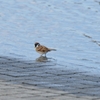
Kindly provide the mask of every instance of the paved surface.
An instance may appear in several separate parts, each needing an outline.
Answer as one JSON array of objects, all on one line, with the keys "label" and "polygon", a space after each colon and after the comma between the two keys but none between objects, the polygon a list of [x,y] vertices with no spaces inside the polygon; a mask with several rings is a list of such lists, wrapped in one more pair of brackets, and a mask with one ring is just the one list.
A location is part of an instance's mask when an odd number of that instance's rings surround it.
[{"label": "paved surface", "polygon": [[[62,65],[57,65],[53,62],[46,62],[28,61],[23,61],[19,59],[12,58],[6,57],[0,57],[0,100],[42,100],[100,100],[100,77],[98,76],[88,75],[84,72],[80,72],[75,70],[61,69],[62,68],[58,67]],[[41,58],[39,58],[38,61],[41,61]],[[46,61],[46,58],[42,58],[45,59]]]},{"label": "paved surface", "polygon": [[[77,97],[76,95],[68,94],[67,92],[59,91],[51,89],[47,89],[41,88],[34,86],[29,86],[17,85],[6,82],[5,82],[2,80],[0,80],[0,100],[93,100],[93,98],[87,96],[81,97]],[[94,99],[97,100],[99,99]]]}]

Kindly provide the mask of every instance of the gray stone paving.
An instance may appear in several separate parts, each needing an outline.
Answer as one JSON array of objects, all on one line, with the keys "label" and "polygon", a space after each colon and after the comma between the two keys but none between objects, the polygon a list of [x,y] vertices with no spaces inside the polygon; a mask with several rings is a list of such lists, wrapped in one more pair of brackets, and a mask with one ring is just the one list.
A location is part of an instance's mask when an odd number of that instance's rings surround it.
[{"label": "gray stone paving", "polygon": [[12,84],[8,82],[6,82],[2,80],[0,80],[0,100],[99,100],[99,99],[95,97],[91,97],[87,96],[79,97],[75,95],[67,93],[67,92],[55,90],[53,89],[48,89],[42,88],[35,86],[27,86],[15,84]]},{"label": "gray stone paving", "polygon": [[23,61],[20,59],[13,58],[7,57],[0,57],[0,100],[15,100],[13,99],[20,100],[74,100],[100,100],[100,78],[99,76],[91,75],[86,74],[86,72],[80,72],[76,70],[63,69],[55,67],[60,65],[55,65],[55,63],[53,62],[45,62],[27,61]]}]

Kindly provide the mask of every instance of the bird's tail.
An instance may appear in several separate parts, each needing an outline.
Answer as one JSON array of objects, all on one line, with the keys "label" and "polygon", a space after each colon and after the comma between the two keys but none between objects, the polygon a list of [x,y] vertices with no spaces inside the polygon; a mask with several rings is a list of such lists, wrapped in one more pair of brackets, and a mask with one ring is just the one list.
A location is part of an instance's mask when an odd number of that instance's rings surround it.
[{"label": "bird's tail", "polygon": [[56,51],[56,49],[50,49],[50,51]]}]

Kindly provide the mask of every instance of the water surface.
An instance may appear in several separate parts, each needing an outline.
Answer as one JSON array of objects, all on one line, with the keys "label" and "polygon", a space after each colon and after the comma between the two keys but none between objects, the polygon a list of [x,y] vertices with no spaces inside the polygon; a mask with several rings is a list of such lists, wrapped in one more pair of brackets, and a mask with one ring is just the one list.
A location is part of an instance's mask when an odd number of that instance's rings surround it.
[{"label": "water surface", "polygon": [[[60,90],[60,88],[64,89],[65,85],[65,83],[63,86],[63,82],[67,82],[66,75],[70,74],[71,73],[75,73],[75,78],[78,79],[76,73],[81,73],[77,75],[86,77],[85,75],[90,75],[88,79],[86,80],[90,79],[90,76],[93,77],[94,81],[98,80],[100,76],[100,4],[99,0],[78,0],[80,1],[72,0],[18,0],[0,0],[0,54],[1,58],[5,57],[8,57],[7,60],[3,60],[1,59],[1,75],[16,75],[13,78],[20,76],[23,83],[24,83],[31,84],[32,79],[33,80],[36,78],[32,77],[30,81],[28,75],[32,76],[35,69],[39,71],[39,73],[35,73],[41,76],[44,75],[43,77],[48,74],[49,75],[56,73],[57,76],[55,80],[59,79],[59,84],[56,83],[56,87],[58,84]],[[44,59],[42,62],[39,54],[35,52],[34,44],[35,42],[39,42],[44,45],[48,47],[57,49],[57,51],[55,52],[51,52],[47,54],[47,58],[42,58]],[[13,64],[6,63],[6,65],[2,65],[2,61],[8,61],[10,58],[12,61],[16,61],[12,59],[17,59],[19,62],[21,61],[19,60],[24,61],[24,65],[21,65],[22,63],[19,63],[19,65],[15,63],[15,67]],[[46,83],[42,86],[45,86],[50,83],[51,87],[55,87],[54,81],[55,79],[53,77],[53,82],[52,84],[51,79],[46,81],[39,78],[39,83],[37,84],[43,84],[43,82]],[[23,75],[26,80],[22,80]],[[21,69],[21,74],[19,67],[24,67],[22,68]],[[30,68],[28,63],[30,62],[31,67]],[[59,75],[64,75],[65,72],[65,76],[60,76],[59,78]],[[29,79],[29,83],[25,81]],[[10,69],[10,72],[6,71]],[[5,77],[1,76],[1,79]],[[19,82],[20,79],[16,80]],[[7,65],[8,65],[10,66],[8,68]],[[6,67],[2,67],[2,66],[6,66]],[[46,68],[46,72],[44,72],[45,70]],[[16,72],[17,70],[17,74],[15,74]],[[67,87],[66,85],[66,89],[68,89]],[[74,85],[76,84],[71,84]]]}]

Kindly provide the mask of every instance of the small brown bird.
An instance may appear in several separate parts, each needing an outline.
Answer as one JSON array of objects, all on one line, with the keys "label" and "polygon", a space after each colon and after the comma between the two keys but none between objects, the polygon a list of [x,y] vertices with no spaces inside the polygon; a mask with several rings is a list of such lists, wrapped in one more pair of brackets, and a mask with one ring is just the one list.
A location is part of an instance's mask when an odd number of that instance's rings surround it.
[{"label": "small brown bird", "polygon": [[56,49],[52,49],[45,47],[47,46],[39,45],[41,44],[37,42],[34,44],[37,52],[41,54],[41,57],[44,53],[46,57],[46,53],[52,51],[56,51]]}]

